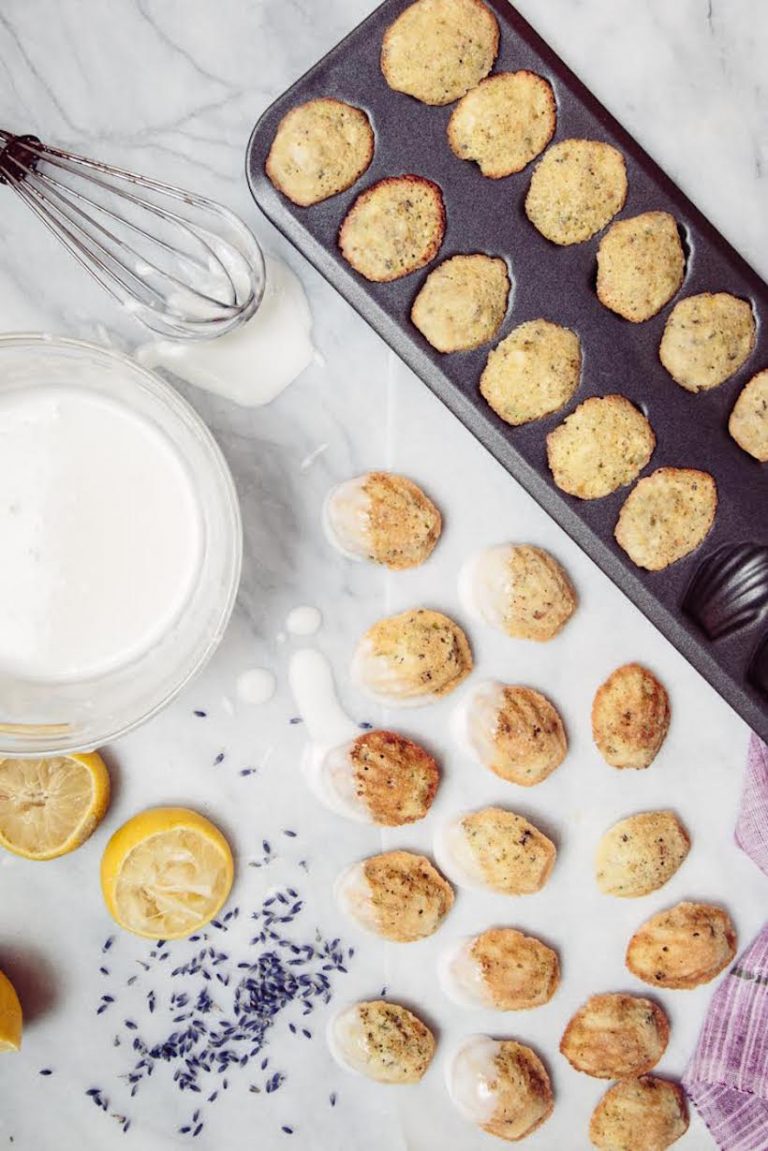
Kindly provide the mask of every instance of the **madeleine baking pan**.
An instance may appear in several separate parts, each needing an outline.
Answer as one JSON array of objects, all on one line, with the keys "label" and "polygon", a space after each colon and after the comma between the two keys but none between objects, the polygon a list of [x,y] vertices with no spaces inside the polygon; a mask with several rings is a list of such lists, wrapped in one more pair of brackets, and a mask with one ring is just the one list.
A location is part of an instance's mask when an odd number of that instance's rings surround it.
[{"label": "madeleine baking pan", "polygon": [[[478,438],[761,736],[768,739],[768,472],[731,439],[726,423],[744,382],[768,364],[768,287],[511,6],[504,0],[487,0],[499,19],[501,40],[494,71],[534,70],[551,81],[557,99],[558,119],[554,141],[580,136],[610,142],[625,155],[630,191],[618,219],[653,209],[667,210],[678,220],[688,250],[685,282],[672,302],[647,323],[631,324],[602,306],[594,292],[598,238],[563,249],[545,240],[526,219],[523,206],[532,168],[500,180],[485,179],[475,164],[457,159],[447,143],[446,126],[454,105],[433,108],[389,88],[380,72],[379,55],[384,31],[411,0],[388,0],[269,107],[255,127],[247,151],[247,174],[252,194],[263,211]],[[713,529],[698,550],[661,572],[647,572],[636,567],[615,541],[612,532],[629,487],[592,502],[569,497],[554,485],[546,459],[545,435],[586,397],[616,392],[626,396],[648,415],[658,442],[644,476],[664,465],[708,470],[718,483],[719,505]],[[453,254],[480,251],[507,259],[514,285],[507,317],[495,343],[525,320],[543,317],[576,330],[582,340],[583,374],[580,388],[566,409],[517,429],[502,422],[482,399],[477,386],[490,347],[442,356],[429,345],[409,320],[412,302],[432,267]],[[359,276],[341,256],[337,246],[338,227],[358,193],[383,177],[407,173],[421,174],[441,186],[448,221],[442,249],[429,267],[391,283],[371,283]],[[328,95],[365,109],[377,138],[372,164],[351,189],[309,208],[297,207],[277,191],[265,176],[265,160],[281,117],[297,103]],[[678,387],[658,360],[659,341],[671,306],[685,295],[722,290],[751,301],[757,322],[757,345],[743,368],[721,386],[697,395]]]}]

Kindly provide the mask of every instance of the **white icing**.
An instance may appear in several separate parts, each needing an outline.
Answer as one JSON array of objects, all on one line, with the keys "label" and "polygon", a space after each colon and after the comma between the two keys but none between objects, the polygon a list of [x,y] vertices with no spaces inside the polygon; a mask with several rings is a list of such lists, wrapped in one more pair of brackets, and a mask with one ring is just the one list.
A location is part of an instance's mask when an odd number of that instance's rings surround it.
[{"label": "white icing", "polygon": [[447,823],[438,826],[434,834],[433,851],[440,869],[459,886],[478,887],[488,887],[483,874],[469,845],[462,823],[463,815]]},{"label": "white icing", "polygon": [[461,568],[458,580],[458,594],[464,611],[475,620],[503,630],[506,609],[513,591],[509,562],[513,549],[512,545],[505,544],[488,548],[469,558]]},{"label": "white icing", "polygon": [[322,518],[325,535],[331,545],[345,556],[358,561],[367,558],[369,550],[369,520],[370,498],[363,488],[368,476],[364,475],[343,482],[332,489],[324,501]]},{"label": "white icing", "polygon": [[375,655],[371,641],[364,637],[359,643],[354,653],[350,669],[350,673],[353,684],[371,700],[385,706],[395,706],[405,708],[426,706],[439,698],[434,692],[422,694],[402,695],[403,684],[401,674],[396,664],[386,657]]},{"label": "white icing", "polygon": [[482,1035],[475,1035],[466,1039],[446,1065],[446,1084],[449,1096],[462,1115],[470,1121],[481,1126],[491,1122],[497,1105],[497,1095],[493,1087],[496,1077],[495,1058],[501,1046],[500,1042]]},{"label": "white icing", "polygon": [[251,668],[240,674],[237,680],[237,694],[239,699],[248,704],[257,705],[266,703],[273,697],[276,686],[275,675],[267,668]]},{"label": "white icing", "polygon": [[487,680],[473,685],[464,695],[452,713],[450,721],[451,734],[459,749],[485,766],[489,766],[495,758],[496,750],[494,738],[497,728],[499,711],[503,704],[503,685],[496,681]]},{"label": "white icing", "polygon": [[308,605],[302,605],[291,610],[286,618],[285,625],[287,633],[294,636],[305,637],[311,636],[317,633],[322,625],[322,614],[318,608]]},{"label": "white icing", "polygon": [[460,1006],[471,1007],[493,1007],[493,1002],[485,981],[482,967],[472,955],[471,950],[476,938],[471,937],[452,943],[444,948],[438,958],[437,972],[441,987],[447,997]]},{"label": "white icing", "polygon": [[358,822],[373,823],[369,808],[360,798],[357,793],[354,767],[350,757],[350,742],[321,753],[315,752],[307,757],[306,764],[309,770],[308,781],[314,793],[326,807],[340,815]]},{"label": "white icing", "polygon": [[[300,281],[288,267],[275,259],[266,260],[266,285],[262,301],[256,312],[245,324],[213,340],[156,340],[137,349],[136,358],[148,367],[161,367],[202,389],[225,396],[244,406],[261,406],[273,400],[312,362],[314,351],[311,340],[312,319],[306,295]],[[182,310],[186,311],[189,301],[185,294]]]},{"label": "white icing", "polygon": [[365,876],[363,863],[358,862],[345,869],[336,880],[334,887],[334,896],[341,911],[357,922],[364,929],[377,934],[377,920],[373,904],[370,886]]},{"label": "white icing", "polygon": [[330,1020],[327,1030],[327,1042],[331,1055],[340,1067],[361,1075],[365,1075],[368,1062],[365,1031],[356,1004],[339,1012]]},{"label": "white icing", "polygon": [[292,654],[289,667],[289,681],[299,713],[303,720],[310,740],[323,756],[331,749],[349,741],[359,734],[357,726],[340,705],[336,693],[331,666],[325,656],[315,649],[302,648]]}]

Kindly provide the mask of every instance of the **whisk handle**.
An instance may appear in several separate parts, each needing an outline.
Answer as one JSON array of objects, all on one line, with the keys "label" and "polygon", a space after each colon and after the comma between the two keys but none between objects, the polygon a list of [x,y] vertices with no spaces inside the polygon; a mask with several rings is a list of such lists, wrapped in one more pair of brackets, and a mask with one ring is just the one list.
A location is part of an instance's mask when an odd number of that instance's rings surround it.
[{"label": "whisk handle", "polygon": [[8,168],[14,173],[13,179],[19,180],[19,167],[24,169],[33,170],[37,162],[37,157],[31,146],[41,148],[41,141],[35,136],[30,134],[22,135],[14,135],[0,130],[0,184],[6,184],[10,182]]}]

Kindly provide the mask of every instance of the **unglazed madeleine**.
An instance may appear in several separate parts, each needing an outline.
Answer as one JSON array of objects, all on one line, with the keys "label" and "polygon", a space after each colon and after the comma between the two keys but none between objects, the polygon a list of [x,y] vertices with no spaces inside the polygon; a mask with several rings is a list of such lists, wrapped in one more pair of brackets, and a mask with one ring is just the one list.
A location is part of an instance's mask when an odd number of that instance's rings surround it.
[{"label": "unglazed madeleine", "polygon": [[560,1050],[575,1069],[597,1078],[616,1079],[645,1074],[656,1065],[666,1049],[669,1037],[669,1025],[666,1015],[659,1006],[646,998],[618,993],[594,995],[577,1011],[568,1024],[561,1040]]},{"label": "unglazed madeleine", "polygon": [[469,558],[461,570],[459,580],[459,593],[466,611],[475,618],[505,632],[512,637],[545,642],[554,638],[563,628],[574,612],[577,602],[575,592],[565,571],[549,552],[533,546],[505,544],[489,548]]},{"label": "unglazed madeleine", "polygon": [[319,793],[330,808],[350,818],[383,826],[400,826],[418,821],[425,817],[433,801],[439,784],[440,774],[436,761],[425,749],[411,740],[391,731],[373,730],[361,735],[351,742],[332,749],[324,757],[319,766]]},{"label": "unglazed madeleine", "polygon": [[544,237],[561,246],[582,243],[604,228],[623,206],[626,199],[628,187],[625,161],[621,153],[610,145],[600,141],[580,139],[566,139],[549,148],[534,170],[525,204],[526,214],[531,222]]},{"label": "unglazed madeleine", "polygon": [[644,923],[630,940],[626,955],[626,964],[631,972],[650,985],[675,989],[690,989],[713,980],[731,961],[736,954],[736,932],[727,911],[714,905],[688,902],[682,902],[653,916]]},{"label": "unglazed madeleine", "polygon": [[768,462],[768,368],[754,375],[743,389],[736,401],[729,420],[729,433],[742,449],[760,462]]},{"label": "unglazed madeleine", "polygon": [[755,345],[756,329],[754,314],[750,302],[724,292],[716,293],[707,292],[684,298],[674,307],[667,320],[659,351],[661,362],[676,382],[688,391],[696,392],[717,387],[734,374],[747,360]]},{"label": "unglazed madeleine", "polygon": [[700,546],[712,528],[718,504],[717,485],[709,473],[695,469],[663,467],[638,481],[622,506],[614,533],[615,539],[637,566],[652,571],[661,570],[680,560]]},{"label": "unglazed madeleine", "polygon": [[357,646],[353,659],[352,670],[353,679],[370,696],[380,702],[403,706],[426,704],[453,691],[472,670],[473,662],[468,640],[462,629],[452,620],[441,613],[425,609],[414,609],[380,620],[367,631]]},{"label": "unglazed madeleine", "polygon": [[481,0],[416,0],[388,28],[383,39],[380,61],[382,73],[390,87],[431,105],[445,105],[461,97],[489,73],[496,58],[499,42],[499,29],[495,16]]},{"label": "unglazed madeleine", "polygon": [[560,969],[557,953],[541,941],[512,928],[491,928],[475,936],[460,941],[448,949],[441,958],[439,973],[442,986],[449,998],[462,1005],[486,1007],[502,1011],[528,1010],[549,1002],[560,983]]},{"label": "unglazed madeleine", "polygon": [[643,896],[660,888],[674,875],[688,854],[690,841],[685,829],[675,814],[670,811],[652,811],[637,814],[620,821],[608,830],[601,839],[596,856],[596,879],[599,887],[604,893],[626,898]]},{"label": "unglazed madeleine", "polygon": [[518,172],[543,151],[554,134],[557,118],[556,102],[551,85],[544,77],[529,71],[497,73],[483,80],[463,97],[453,112],[448,125],[448,137],[451,148],[459,158],[477,162],[484,176],[496,179]]},{"label": "unglazed madeleine", "polygon": [[549,1076],[542,1062],[532,1049],[511,1039],[497,1040],[477,1034],[464,1041],[447,1067],[446,1076],[449,1095],[461,1114],[487,1132],[507,1141],[517,1141],[529,1135],[549,1117],[553,1109],[553,1094]]},{"label": "unglazed madeleine", "polygon": [[471,688],[457,710],[454,722],[460,740],[482,764],[501,778],[528,788],[542,782],[562,763],[567,751],[567,740],[562,721],[556,709],[546,697],[531,688],[486,681]]},{"label": "unglazed madeleine", "polygon": [[406,477],[395,473],[375,471],[352,478],[334,487],[327,496],[324,507],[324,526],[330,542],[345,555],[355,559],[367,559],[394,570],[401,570],[420,565],[430,556],[441,534],[442,522],[439,510],[418,485]]},{"label": "unglazed madeleine", "polygon": [[336,898],[341,908],[367,930],[395,942],[410,942],[427,937],[437,930],[453,905],[454,895],[450,885],[426,857],[403,851],[392,851],[375,855],[348,869],[339,877],[335,887]]},{"label": "unglazed madeleine", "polygon": [[534,319],[518,326],[490,352],[479,385],[482,396],[501,419],[512,426],[520,426],[539,419],[565,406],[576,392],[580,382],[582,361],[580,340],[575,332],[544,319]]},{"label": "unglazed madeleine", "polygon": [[503,259],[479,253],[456,255],[444,261],[430,273],[414,301],[411,311],[412,322],[437,351],[448,353],[476,348],[496,337],[505,315],[510,288],[510,281],[506,263]]},{"label": "unglazed madeleine", "polygon": [[437,830],[435,841],[435,855],[446,873],[461,884],[483,887],[508,895],[522,895],[535,893],[545,885],[554,866],[557,851],[553,842],[531,822],[514,812],[496,807],[488,807],[464,815]]},{"label": "unglazed madeleine", "polygon": [[689,1121],[683,1092],[679,1085],[653,1076],[644,1076],[636,1079],[626,1079],[610,1088],[601,1099],[591,1117],[589,1132],[592,1145],[600,1151],[664,1151],[681,1137],[688,1128]]},{"label": "unglazed madeleine", "polygon": [[667,734],[670,720],[669,700],[665,688],[648,670],[635,663],[629,663],[615,670],[596,692],[592,707],[592,733],[596,746],[607,763],[615,768],[646,769],[656,757]]},{"label": "unglazed madeleine", "polygon": [[363,111],[338,100],[324,98],[314,100],[291,109],[280,122],[266,162],[266,172],[271,182],[292,201],[301,206],[309,206],[339,193],[354,184],[370,164],[374,149],[374,137],[368,118]]},{"label": "unglazed madeleine", "polygon": [[434,1035],[420,1019],[404,1007],[395,1003],[380,1000],[361,1002],[337,1014],[331,1022],[328,1032],[328,1041],[333,1057],[344,1067],[384,1084],[405,1084],[418,1082],[424,1075],[434,1055],[436,1044]]},{"label": "unglazed madeleine", "polygon": [[547,457],[554,481],[561,490],[584,500],[601,498],[634,481],[649,461],[655,448],[655,435],[647,418],[621,394],[588,398],[547,436]]},{"label": "unglazed madeleine", "polygon": [[442,193],[435,183],[419,175],[407,174],[399,177],[388,177],[377,182],[358,196],[342,222],[338,237],[340,251],[349,264],[363,277],[374,282],[389,282],[410,274],[430,262],[440,249],[445,231],[446,215]]}]

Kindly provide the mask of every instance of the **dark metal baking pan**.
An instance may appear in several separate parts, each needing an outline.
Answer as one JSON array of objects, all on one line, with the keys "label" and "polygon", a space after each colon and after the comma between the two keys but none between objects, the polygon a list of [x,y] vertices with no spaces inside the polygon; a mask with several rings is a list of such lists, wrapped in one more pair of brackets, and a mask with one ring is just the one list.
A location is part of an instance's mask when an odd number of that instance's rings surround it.
[{"label": "dark metal baking pan", "polygon": [[[512,7],[503,0],[487,0],[499,19],[502,40],[494,71],[531,69],[550,79],[559,105],[555,141],[573,136],[606,140],[624,152],[630,192],[620,218],[655,208],[672,212],[683,231],[688,250],[686,279],[676,299],[702,291],[727,291],[752,301],[758,325],[757,345],[744,368],[722,386],[695,396],[671,380],[658,359],[658,346],[671,303],[661,314],[638,326],[621,319],[600,304],[593,290],[598,239],[564,249],[547,242],[527,220],[522,208],[532,168],[501,180],[484,179],[476,165],[457,159],[448,146],[445,129],[453,106],[435,109],[388,88],[379,68],[382,33],[411,0],[388,0],[269,107],[255,127],[247,150],[247,175],[252,194],[262,210],[478,438],[761,736],[768,739],[768,662],[763,645],[768,631],[768,564],[755,564],[754,545],[768,546],[768,473],[732,441],[726,426],[736,396],[751,374],[768,365],[768,287]],[[657,436],[657,448],[645,474],[663,465],[703,468],[715,475],[720,502],[713,530],[698,550],[660,573],[638,570],[614,541],[613,530],[628,487],[598,501],[578,501],[555,488],[546,461],[545,436],[566,415],[565,411],[515,430],[499,420],[479,394],[478,382],[489,348],[448,355],[436,353],[409,321],[410,307],[430,268],[385,285],[364,281],[342,258],[337,247],[338,226],[359,192],[384,176],[406,173],[424,175],[441,186],[447,208],[447,230],[436,263],[458,252],[482,251],[508,259],[514,282],[513,300],[498,341],[521,322],[541,316],[575,329],[583,342],[583,383],[568,410],[589,396],[618,391],[646,412]],[[314,207],[298,208],[281,195],[265,177],[264,163],[280,119],[294,105],[319,96],[332,96],[366,109],[376,134],[376,149],[370,168],[353,188]],[[711,638],[696,618],[712,618],[712,596],[715,616],[738,616],[738,625]],[[723,572],[723,578],[701,580],[683,608],[686,592],[704,560]],[[753,544],[726,564],[734,547]],[[743,553],[750,575],[738,561]],[[746,593],[748,610],[740,610]]]}]

